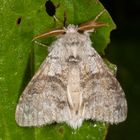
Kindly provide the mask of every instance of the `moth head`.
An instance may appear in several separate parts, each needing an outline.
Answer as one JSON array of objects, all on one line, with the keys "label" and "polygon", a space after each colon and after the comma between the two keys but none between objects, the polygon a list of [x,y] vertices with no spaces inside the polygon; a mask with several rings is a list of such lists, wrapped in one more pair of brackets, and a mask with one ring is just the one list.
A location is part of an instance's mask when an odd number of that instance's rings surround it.
[{"label": "moth head", "polygon": [[66,27],[64,27],[65,34],[66,33],[74,33],[78,31],[78,26],[76,25],[71,24]]}]

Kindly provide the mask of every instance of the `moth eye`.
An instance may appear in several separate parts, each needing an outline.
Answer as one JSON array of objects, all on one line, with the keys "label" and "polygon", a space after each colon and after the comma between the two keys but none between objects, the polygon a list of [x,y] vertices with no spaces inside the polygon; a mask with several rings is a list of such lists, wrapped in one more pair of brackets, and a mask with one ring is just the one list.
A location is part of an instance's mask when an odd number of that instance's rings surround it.
[{"label": "moth eye", "polygon": [[77,31],[81,34],[85,33],[83,32],[85,31],[79,30]]}]

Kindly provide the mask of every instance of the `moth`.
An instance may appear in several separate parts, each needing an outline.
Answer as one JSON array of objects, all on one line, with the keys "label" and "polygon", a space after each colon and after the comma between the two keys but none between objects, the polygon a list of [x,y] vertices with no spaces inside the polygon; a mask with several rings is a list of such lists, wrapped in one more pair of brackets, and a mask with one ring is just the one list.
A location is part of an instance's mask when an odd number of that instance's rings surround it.
[{"label": "moth", "polygon": [[92,42],[90,38],[90,34],[95,29],[99,27],[105,26],[106,24],[102,22],[97,22],[97,20],[103,12],[101,12],[95,19],[89,22],[76,26],[71,24],[66,27],[59,29],[52,30],[46,33],[41,34],[35,37],[34,40],[41,38],[45,38],[51,36],[59,36],[51,45],[49,51],[48,57],[44,61],[37,72],[33,77],[25,89],[20,97],[18,104],[17,104],[15,116],[17,124],[20,126],[41,126],[46,124],[50,124],[54,122],[61,123],[65,122],[74,129],[79,128],[84,120],[91,120],[109,123],[112,124],[116,124],[125,120],[127,116],[127,104],[124,92],[121,87],[119,83],[110,69],[106,65],[101,57],[97,52],[92,46]]}]

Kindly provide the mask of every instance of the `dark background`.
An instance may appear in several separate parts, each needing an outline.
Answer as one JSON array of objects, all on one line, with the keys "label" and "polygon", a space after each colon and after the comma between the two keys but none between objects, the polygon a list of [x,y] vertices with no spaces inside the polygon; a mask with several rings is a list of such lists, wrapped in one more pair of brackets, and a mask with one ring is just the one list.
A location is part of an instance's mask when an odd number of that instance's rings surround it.
[{"label": "dark background", "polygon": [[126,96],[128,103],[128,116],[126,121],[117,125],[114,125],[110,127],[109,132],[107,138],[107,140],[136,140],[140,139],[140,0],[100,0],[101,2],[109,12],[117,26],[117,30],[114,30],[111,34],[111,42],[109,46],[107,48],[105,52],[106,52],[106,56],[110,61],[118,66],[118,71],[117,76],[126,94]]}]

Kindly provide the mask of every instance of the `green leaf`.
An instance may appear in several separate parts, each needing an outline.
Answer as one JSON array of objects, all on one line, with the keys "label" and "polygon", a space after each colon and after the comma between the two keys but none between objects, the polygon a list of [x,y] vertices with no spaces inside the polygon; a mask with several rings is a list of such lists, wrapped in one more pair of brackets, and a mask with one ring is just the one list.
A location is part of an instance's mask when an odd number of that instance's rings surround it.
[{"label": "green leaf", "polygon": [[[32,76],[34,72],[34,66],[37,71],[37,69],[43,60],[47,55],[47,49],[37,46],[34,47],[31,41],[34,35],[59,26],[63,27],[62,23],[55,23],[53,18],[47,15],[44,7],[46,0],[26,0],[22,1],[16,0],[1,0],[0,3],[0,41],[0,140],[13,140],[17,139],[22,140],[31,140],[29,139],[42,140],[64,139],[93,140],[103,140],[106,136],[108,125],[102,123],[90,121],[85,121],[80,129],[74,130],[65,124],[53,124],[44,126],[40,128],[27,128],[20,127],[16,124],[15,119],[15,110],[17,102],[23,90]],[[63,18],[64,12],[66,12],[68,24],[79,24],[94,19],[104,8],[98,0],[57,0],[53,0],[54,5],[60,5],[56,10],[56,16],[63,22]],[[115,25],[107,12],[105,12],[99,19],[99,21],[102,21],[108,24],[108,26],[97,29],[91,36],[94,46],[98,52],[103,53],[105,48],[111,39],[109,38],[111,30],[115,29]],[[45,41],[50,44],[53,39],[49,38]]]}]

